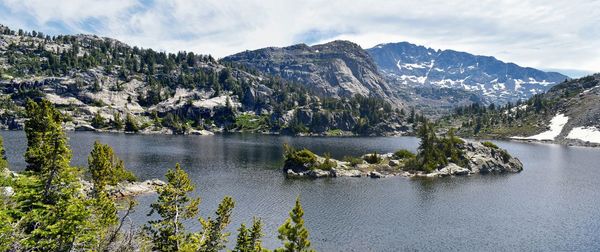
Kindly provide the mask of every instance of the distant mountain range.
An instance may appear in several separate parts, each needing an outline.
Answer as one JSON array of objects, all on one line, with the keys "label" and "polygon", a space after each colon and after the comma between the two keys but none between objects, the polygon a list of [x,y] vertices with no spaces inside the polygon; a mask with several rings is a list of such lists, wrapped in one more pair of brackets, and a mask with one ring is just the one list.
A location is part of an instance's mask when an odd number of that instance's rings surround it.
[{"label": "distant mountain range", "polygon": [[416,87],[431,87],[461,89],[479,94],[489,102],[502,103],[528,98],[535,94],[543,93],[548,90],[554,85],[570,78],[557,72],[546,72],[532,68],[522,67],[512,63],[506,63],[489,56],[480,56],[452,50],[437,50],[405,42],[395,43],[381,44],[367,50],[382,74],[386,76],[391,85],[404,85]]},{"label": "distant mountain range", "polygon": [[504,104],[508,102],[515,102],[520,99],[525,100],[533,95],[543,93],[556,84],[568,79],[568,76],[555,72],[546,72],[532,68],[522,67],[512,63],[506,63],[489,56],[479,56],[451,50],[436,50],[404,42],[383,44],[365,50],[356,44],[346,41],[333,41],[325,44],[311,46],[299,44],[281,48],[271,47],[239,53],[223,58],[223,62],[243,65],[264,73],[300,83],[317,94],[329,97],[350,97],[357,94],[383,98],[400,107],[405,105],[421,108],[430,114],[459,105],[476,102]]}]

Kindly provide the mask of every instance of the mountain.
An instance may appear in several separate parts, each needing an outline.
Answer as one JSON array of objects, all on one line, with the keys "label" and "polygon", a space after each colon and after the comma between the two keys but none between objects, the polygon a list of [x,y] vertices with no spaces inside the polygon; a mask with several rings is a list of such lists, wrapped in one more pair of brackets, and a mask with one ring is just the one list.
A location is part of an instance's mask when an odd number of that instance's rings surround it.
[{"label": "mountain", "polygon": [[[139,131],[145,133],[204,134],[225,131],[241,131],[304,134],[359,134],[376,135],[394,134],[411,129],[405,123],[405,118],[387,102],[375,96],[344,97],[340,99],[328,99],[300,84],[226,62],[219,62],[209,55],[198,55],[186,52],[168,53],[133,47],[113,39],[87,35],[47,36],[40,32],[15,31],[0,25],[0,127],[19,130],[22,126],[25,114],[24,105],[28,99],[38,100],[43,99],[49,100],[67,116],[66,129],[79,130],[116,131]],[[331,60],[340,72],[340,78],[359,78],[372,87],[363,89],[362,82],[352,79],[345,82],[340,80],[339,95],[356,88],[358,93],[385,96],[384,83],[381,77],[377,75],[373,64],[367,69],[353,64],[352,54],[346,61]],[[327,45],[319,49],[327,52]]]},{"label": "mountain", "polygon": [[243,52],[223,58],[222,62],[240,64],[270,75],[279,76],[288,80],[301,83],[319,95],[327,97],[352,97],[358,95],[382,98],[387,100],[398,106],[402,104],[401,100],[393,95],[393,91],[379,72],[377,66],[372,60],[369,54],[358,45],[348,41],[333,41],[325,44],[310,46],[299,44],[282,48],[272,47]]},{"label": "mountain", "polygon": [[432,87],[460,89],[476,93],[489,102],[503,104],[510,101],[514,102],[520,99],[526,99],[535,94],[543,93],[548,90],[554,85],[563,81],[569,77],[555,72],[546,72],[531,68],[519,66],[513,63],[505,63],[493,57],[473,55],[468,53],[450,50],[437,50],[405,42],[397,43],[381,44],[367,50],[380,70],[389,80],[397,85],[406,85],[420,87]]},{"label": "mountain", "polygon": [[485,107],[475,104],[470,106],[457,109],[455,114],[440,121],[447,127],[458,127],[458,134],[475,137],[514,138],[512,139],[547,141],[566,144],[589,145],[595,145],[600,146],[600,98],[600,73],[589,76],[563,82],[554,86],[545,93],[536,95],[523,103],[509,104],[501,108]]}]

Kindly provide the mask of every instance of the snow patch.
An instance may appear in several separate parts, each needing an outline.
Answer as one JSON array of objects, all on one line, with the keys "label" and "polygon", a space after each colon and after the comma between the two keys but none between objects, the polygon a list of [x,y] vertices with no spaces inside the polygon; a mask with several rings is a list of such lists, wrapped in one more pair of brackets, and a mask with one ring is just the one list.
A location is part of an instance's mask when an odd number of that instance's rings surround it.
[{"label": "snow patch", "polygon": [[594,127],[575,127],[577,128],[573,128],[566,138],[569,139],[576,139],[589,142],[596,143],[600,143],[600,131],[598,128]]},{"label": "snow patch", "polygon": [[568,122],[569,118],[563,114],[558,114],[551,120],[550,125],[550,130],[533,136],[527,137],[517,137],[515,138],[520,139],[543,140],[553,140],[561,133],[563,128],[566,124]]}]

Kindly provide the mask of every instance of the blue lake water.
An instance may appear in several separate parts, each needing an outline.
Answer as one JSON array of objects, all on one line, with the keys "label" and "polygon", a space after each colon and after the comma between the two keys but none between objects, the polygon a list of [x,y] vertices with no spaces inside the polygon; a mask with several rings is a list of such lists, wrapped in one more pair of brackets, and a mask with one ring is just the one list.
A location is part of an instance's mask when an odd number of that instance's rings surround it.
[{"label": "blue lake water", "polygon": [[[276,237],[277,227],[283,223],[296,197],[300,195],[313,246],[320,251],[392,251],[405,250],[434,251],[530,251],[567,250],[587,251],[600,250],[600,149],[526,143],[495,141],[521,160],[526,168],[519,174],[443,178],[432,180],[413,180],[401,177],[380,179],[358,178],[341,178],[314,180],[286,180],[280,170],[282,163],[282,144],[287,143],[297,147],[306,147],[320,154],[328,151],[336,158],[373,152],[391,152],[401,148],[416,150],[419,140],[411,137],[337,138],[295,137],[235,134],[212,136],[181,136],[106,134],[71,132],[69,136],[73,154],[72,165],[86,166],[88,154],[95,139],[110,144],[125,163],[141,179],[162,178],[166,170],[179,162],[197,185],[196,195],[202,197],[201,216],[211,216],[223,196],[233,196],[236,202],[232,222],[228,230],[232,232],[230,240],[235,240],[236,230],[241,222],[250,223],[253,216],[260,217],[265,224],[264,246],[272,249],[280,245]],[[12,169],[19,170],[25,166],[22,156],[26,147],[24,132],[1,131]],[[147,220],[148,205],[156,199],[155,195],[138,197],[140,204],[131,219],[140,226]],[[194,220],[186,223],[191,229],[199,229],[199,223]]]}]

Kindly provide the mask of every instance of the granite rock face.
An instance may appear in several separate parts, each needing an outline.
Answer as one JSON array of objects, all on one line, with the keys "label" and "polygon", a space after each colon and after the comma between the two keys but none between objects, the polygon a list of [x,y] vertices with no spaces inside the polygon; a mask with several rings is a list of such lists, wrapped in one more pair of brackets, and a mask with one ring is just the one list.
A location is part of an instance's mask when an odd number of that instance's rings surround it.
[{"label": "granite rock face", "polygon": [[384,98],[397,105],[401,105],[402,101],[394,96],[392,90],[379,72],[370,55],[357,44],[347,41],[333,41],[325,44],[310,46],[301,44],[280,48],[272,47],[243,52],[226,57],[222,61],[240,64],[256,69],[261,72],[304,84],[310,90],[320,95],[328,97],[351,97],[355,95],[370,96]]}]

